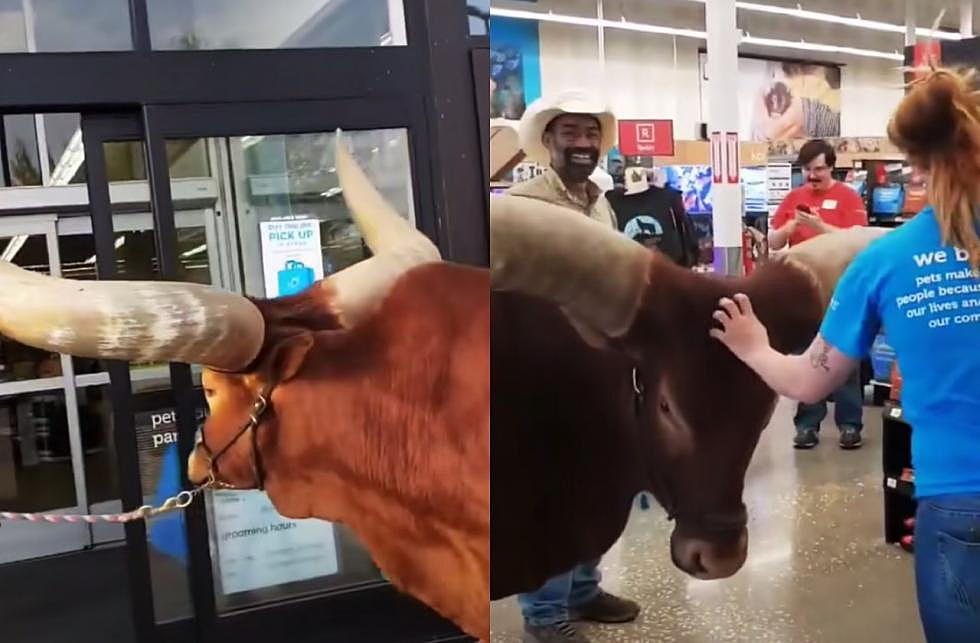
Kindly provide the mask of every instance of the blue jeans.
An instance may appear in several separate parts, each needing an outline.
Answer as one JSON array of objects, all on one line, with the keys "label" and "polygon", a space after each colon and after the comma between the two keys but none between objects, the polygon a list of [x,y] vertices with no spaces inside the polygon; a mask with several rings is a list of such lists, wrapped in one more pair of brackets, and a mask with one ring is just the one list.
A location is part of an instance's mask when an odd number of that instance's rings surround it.
[{"label": "blue jeans", "polygon": [[917,591],[920,615],[927,641],[931,643],[954,643],[977,640],[980,635],[980,494],[939,496],[919,499],[915,531],[915,563]]},{"label": "blue jeans", "polygon": [[[828,399],[832,399],[835,403],[835,421],[838,427],[852,426],[860,431],[863,427],[863,393],[860,378],[860,369],[855,369],[848,378]],[[811,428],[817,431],[827,414],[827,399],[814,404],[799,403],[794,421],[797,430]]]},{"label": "blue jeans", "polygon": [[576,566],[573,570],[550,578],[543,586],[533,592],[518,595],[518,600],[525,622],[533,626],[542,626],[567,621],[569,617],[569,609],[587,603],[598,595],[601,573],[598,567],[599,559]]}]

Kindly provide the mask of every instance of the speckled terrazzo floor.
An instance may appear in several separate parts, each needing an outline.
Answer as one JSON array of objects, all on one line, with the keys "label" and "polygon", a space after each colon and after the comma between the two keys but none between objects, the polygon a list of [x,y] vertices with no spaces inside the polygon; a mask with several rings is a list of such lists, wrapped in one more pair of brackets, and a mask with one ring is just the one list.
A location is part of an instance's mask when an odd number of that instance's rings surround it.
[{"label": "speckled terrazzo floor", "polygon": [[[748,563],[731,579],[707,582],[691,579],[672,567],[666,545],[671,527],[659,507],[635,511],[623,536],[603,559],[604,589],[637,600],[643,608],[640,618],[630,625],[580,625],[593,642],[666,643],[713,643],[717,641],[865,643],[921,643],[922,639],[914,592],[913,557],[883,541],[881,490],[880,407],[865,407],[865,447],[848,453],[838,448],[831,412],[821,432],[824,441],[810,452],[791,448],[793,403],[782,401],[764,435],[748,472],[745,498],[750,514]],[[520,643],[523,623],[514,597],[492,604],[492,643]]]}]

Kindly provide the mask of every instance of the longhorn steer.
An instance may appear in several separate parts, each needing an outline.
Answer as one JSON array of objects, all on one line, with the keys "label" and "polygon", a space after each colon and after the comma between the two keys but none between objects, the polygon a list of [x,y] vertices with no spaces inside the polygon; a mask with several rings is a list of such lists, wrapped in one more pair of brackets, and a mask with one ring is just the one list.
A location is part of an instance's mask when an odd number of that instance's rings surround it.
[{"label": "longhorn steer", "polygon": [[491,599],[538,588],[547,578],[604,554],[621,534],[637,492],[651,490],[676,523],[671,540],[672,561],[682,570],[701,579],[733,575],[744,564],[747,548],[747,516],[742,500],[744,475],[761,432],[771,416],[777,397],[757,376],[708,335],[720,297],[746,292],[779,351],[805,348],[816,333],[832,288],[852,257],[884,231],[865,227],[818,237],[755,271],[749,278],[725,279],[694,273],[578,214],[525,197],[503,196],[492,200],[491,232],[493,288],[500,290],[491,296],[491,376],[493,432],[492,449]]}]

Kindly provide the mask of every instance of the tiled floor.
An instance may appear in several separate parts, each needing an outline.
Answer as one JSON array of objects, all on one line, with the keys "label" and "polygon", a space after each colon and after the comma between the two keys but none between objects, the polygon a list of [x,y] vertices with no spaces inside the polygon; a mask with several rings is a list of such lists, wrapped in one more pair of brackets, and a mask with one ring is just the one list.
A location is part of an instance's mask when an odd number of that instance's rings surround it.
[{"label": "tiled floor", "polygon": [[[865,447],[849,453],[838,449],[834,424],[828,418],[822,430],[823,442],[810,452],[791,448],[793,406],[784,400],[779,407],[756,452],[747,477],[745,499],[750,513],[748,562],[733,578],[717,581],[697,581],[686,576],[671,565],[667,544],[671,527],[658,505],[647,511],[635,510],[625,533],[603,560],[604,589],[639,601],[644,611],[632,625],[581,626],[594,642],[662,643],[713,643],[717,641],[912,643],[923,642],[915,600],[912,556],[883,542],[881,487],[880,407],[865,408]],[[492,608],[492,643],[521,642],[522,621],[513,597],[496,602]]]}]

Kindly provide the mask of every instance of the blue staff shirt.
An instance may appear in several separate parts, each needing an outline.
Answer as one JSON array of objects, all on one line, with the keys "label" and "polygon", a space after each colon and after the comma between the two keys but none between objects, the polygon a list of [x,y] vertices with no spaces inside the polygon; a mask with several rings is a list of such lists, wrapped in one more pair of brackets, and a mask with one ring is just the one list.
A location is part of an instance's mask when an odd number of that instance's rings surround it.
[{"label": "blue staff shirt", "polygon": [[904,414],[913,427],[912,458],[916,476],[916,493],[919,497],[980,492],[980,276],[971,270],[966,253],[943,243],[933,208],[929,206],[913,219],[871,245],[854,260],[838,284],[821,329],[822,336],[833,347],[852,358],[861,360],[869,351],[880,327],[885,331],[889,344],[894,347],[903,379],[902,402]]}]

